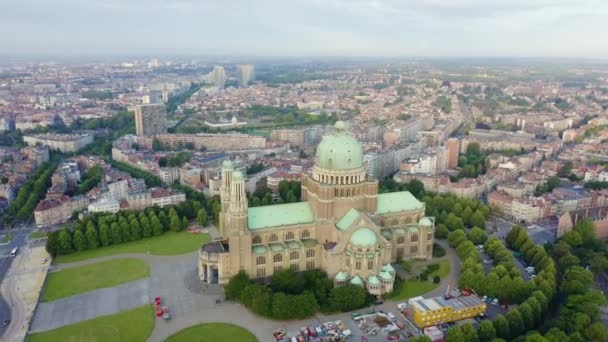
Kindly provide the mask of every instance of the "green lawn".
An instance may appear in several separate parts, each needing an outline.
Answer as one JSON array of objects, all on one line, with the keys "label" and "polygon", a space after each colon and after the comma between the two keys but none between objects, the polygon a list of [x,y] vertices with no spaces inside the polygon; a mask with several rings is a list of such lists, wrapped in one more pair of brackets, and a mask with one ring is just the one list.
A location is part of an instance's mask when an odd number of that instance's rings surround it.
[{"label": "green lawn", "polygon": [[436,288],[440,284],[435,284],[431,282],[427,282],[415,280],[406,280],[402,286],[398,294],[390,298],[393,300],[403,300],[422,295]]},{"label": "green lawn", "polygon": [[42,301],[51,301],[100,288],[110,287],[131,281],[147,277],[150,275],[150,269],[148,264],[143,260],[132,258],[125,258],[106,261],[67,269],[49,273],[42,298]]},{"label": "green lawn", "polygon": [[442,278],[448,275],[450,271],[450,263],[447,259],[440,262],[439,261],[439,266],[440,266],[438,270],[432,273],[430,277],[438,276]]},{"label": "green lawn", "polygon": [[2,236],[0,239],[0,243],[7,243],[11,241],[12,241],[13,238],[11,234],[9,234]]},{"label": "green lawn", "polygon": [[162,235],[122,244],[74,253],[67,255],[60,255],[53,260],[58,263],[74,262],[104,256],[126,253],[149,253],[155,255],[175,255],[187,253],[197,250],[201,245],[209,240],[209,234],[194,234],[185,232],[167,232]]},{"label": "green lawn", "polygon": [[48,234],[45,232],[35,231],[30,234],[30,238],[33,239],[43,238],[47,237]]},{"label": "green lawn", "polygon": [[145,306],[122,312],[114,315],[104,316],[70,325],[45,332],[32,334],[28,338],[29,342],[103,342],[107,341],[118,342],[145,342],[149,337],[154,327],[155,316],[151,305]]},{"label": "green lawn", "polygon": [[180,331],[175,334],[170,336],[165,342],[218,342],[227,341],[250,342],[254,342],[259,341],[252,333],[245,329],[235,325],[222,323],[210,323],[208,324],[201,324],[190,327]]}]

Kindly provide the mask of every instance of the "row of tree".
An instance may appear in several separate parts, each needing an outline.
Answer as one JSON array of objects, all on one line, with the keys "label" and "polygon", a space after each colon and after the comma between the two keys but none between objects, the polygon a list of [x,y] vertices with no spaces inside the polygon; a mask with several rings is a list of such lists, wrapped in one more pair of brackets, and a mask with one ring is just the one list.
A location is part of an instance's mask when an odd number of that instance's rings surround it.
[{"label": "row of tree", "polygon": [[139,178],[144,180],[147,186],[150,187],[160,186],[162,183],[161,179],[157,176],[151,173],[134,167],[125,163],[116,161],[117,160],[112,160],[111,163],[112,167],[114,167],[118,169],[128,173],[135,178]]},{"label": "row of tree", "polygon": [[57,164],[53,162],[47,162],[42,164],[31,174],[20,188],[14,200],[10,203],[5,216],[5,222],[9,222],[11,219],[15,218],[19,220],[24,220],[31,216],[39,201],[44,198],[47,190],[51,185],[51,178],[57,166]]},{"label": "row of tree", "polygon": [[[438,238],[446,238],[450,231],[460,230],[466,227],[477,227],[484,230],[486,221],[491,216],[491,209],[480,201],[475,199],[460,198],[452,194],[431,195],[424,196],[422,199],[426,204],[426,212],[427,216],[435,217],[436,226],[435,235]],[[477,235],[476,231],[472,234]]]},{"label": "row of tree", "polygon": [[325,272],[318,270],[313,270],[299,273],[289,270],[284,270],[273,274],[270,285],[263,285],[252,282],[243,270],[231,278],[225,289],[226,297],[241,302],[256,314],[277,319],[300,319],[312,316],[320,309],[324,312],[341,311],[351,311],[362,307],[368,304],[371,298],[362,287],[353,285],[346,285],[334,288],[332,280],[328,278]]},{"label": "row of tree", "polygon": [[52,256],[69,254],[74,252],[121,244],[163,234],[166,230],[179,231],[187,228],[189,220],[185,216],[179,217],[175,208],[165,209],[154,208],[146,211],[137,212],[123,212],[115,214],[94,215],[74,224],[72,228],[65,227],[64,229],[50,233],[47,240],[46,249]]},{"label": "row of tree", "polygon": [[485,249],[488,255],[495,260],[496,266],[486,277],[480,261],[480,255],[478,250],[461,230],[450,233],[450,244],[456,248],[457,253],[462,260],[463,266],[459,283],[460,287],[473,288],[477,293],[500,298],[501,300],[519,304],[516,308],[512,306],[506,315],[499,315],[492,321],[485,321],[480,324],[477,329],[467,324],[450,328],[446,336],[446,342],[477,341],[493,341],[498,338],[510,341],[540,325],[547,313],[552,299],[556,291],[556,269],[553,261],[543,247],[539,246],[529,247],[527,233],[524,237],[520,236],[521,227],[515,226],[508,235],[508,242],[513,242],[513,249],[517,244],[518,249],[527,261],[536,268],[538,275],[533,281],[524,282],[519,271],[513,261],[513,255],[500,240],[493,238],[488,240],[485,244]]}]

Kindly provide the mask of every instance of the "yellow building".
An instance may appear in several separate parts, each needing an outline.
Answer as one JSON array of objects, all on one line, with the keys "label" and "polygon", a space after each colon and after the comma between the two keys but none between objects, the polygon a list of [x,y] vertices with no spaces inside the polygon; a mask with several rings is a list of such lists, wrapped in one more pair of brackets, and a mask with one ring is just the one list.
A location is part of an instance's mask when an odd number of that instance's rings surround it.
[{"label": "yellow building", "polygon": [[234,171],[231,161],[225,161],[222,169],[221,204],[219,231],[220,239],[204,244],[199,253],[199,277],[203,282],[223,284],[242,269],[252,278],[262,278],[284,269],[299,271],[322,269],[333,279],[336,286],[349,283],[365,287],[371,294],[378,295],[392,291],[395,278],[395,271],[390,264],[400,259],[431,259],[434,236],[434,219],[425,216],[425,205],[407,191],[382,194],[378,194],[378,180],[367,178],[361,145],[353,136],[346,132],[344,122],[336,122],[336,133],[325,136],[316,151],[315,162],[312,172],[302,174],[301,202],[249,208],[245,191],[244,175],[239,171]]},{"label": "yellow building", "polygon": [[486,313],[487,305],[479,297],[473,295],[469,296],[463,296],[447,299],[440,297],[419,300],[410,304],[409,311],[411,317],[416,325],[421,328],[436,325],[442,323],[446,323],[475,317],[482,313]]}]

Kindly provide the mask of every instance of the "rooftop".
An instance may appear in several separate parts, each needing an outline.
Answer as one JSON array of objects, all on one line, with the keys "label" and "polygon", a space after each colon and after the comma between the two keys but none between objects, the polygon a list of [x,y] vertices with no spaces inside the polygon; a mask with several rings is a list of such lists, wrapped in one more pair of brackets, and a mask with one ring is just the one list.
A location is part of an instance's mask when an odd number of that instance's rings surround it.
[{"label": "rooftop", "polygon": [[340,230],[346,230],[356,219],[360,215],[359,211],[354,208],[351,208],[338,222],[336,225]]},{"label": "rooftop", "polygon": [[424,204],[414,197],[410,192],[406,191],[399,192],[387,193],[382,194],[378,194],[377,201],[377,207],[376,214],[382,214],[393,213],[403,211],[409,211],[424,208]]},{"label": "rooftop", "polygon": [[311,207],[308,202],[298,202],[296,203],[292,203],[267,206],[254,207],[248,209],[248,229],[253,230],[266,228],[279,227],[289,225],[312,223],[314,220],[314,215]]}]

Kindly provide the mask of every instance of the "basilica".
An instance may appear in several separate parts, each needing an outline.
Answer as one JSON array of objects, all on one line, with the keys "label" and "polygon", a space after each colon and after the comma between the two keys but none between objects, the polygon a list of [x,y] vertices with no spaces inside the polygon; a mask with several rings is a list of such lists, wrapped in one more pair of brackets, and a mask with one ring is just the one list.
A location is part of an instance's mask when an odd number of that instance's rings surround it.
[{"label": "basilica", "polygon": [[198,264],[199,276],[202,282],[226,284],[233,275],[243,270],[252,278],[270,277],[273,273],[287,268],[297,271],[322,269],[332,278],[336,286],[349,283],[365,287],[370,293],[378,296],[392,290],[395,278],[395,271],[391,264],[401,259],[431,259],[434,237],[434,219],[425,215],[425,205],[407,191],[378,194],[378,180],[367,178],[363,155],[363,147],[346,129],[345,122],[337,121],[335,132],[324,137],[316,150],[314,166],[311,171],[302,175],[301,202],[249,208],[246,194],[243,173],[234,170],[231,162],[227,159],[222,166],[221,209],[219,220],[219,238],[203,245],[199,252]]}]

